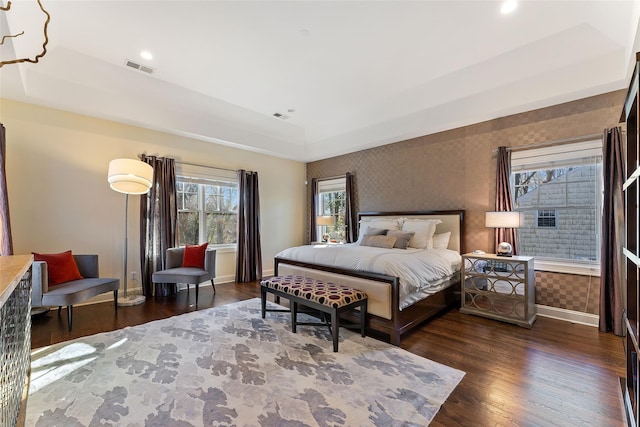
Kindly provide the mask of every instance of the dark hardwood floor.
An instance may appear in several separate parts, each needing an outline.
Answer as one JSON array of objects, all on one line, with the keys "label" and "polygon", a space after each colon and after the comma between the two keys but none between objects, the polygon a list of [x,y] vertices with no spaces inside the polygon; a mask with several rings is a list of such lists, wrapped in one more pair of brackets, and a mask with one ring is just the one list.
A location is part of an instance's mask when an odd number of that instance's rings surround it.
[{"label": "dark hardwood floor", "polygon": [[[531,330],[504,323],[464,314],[453,309],[427,323],[404,338],[401,347],[413,353],[466,372],[465,376],[435,417],[433,426],[625,426],[619,379],[624,373],[623,343],[620,337],[601,333],[596,328],[540,317]],[[115,316],[112,302],[75,307],[73,331],[68,333],[65,309],[59,314],[56,309],[32,319],[32,348],[36,348],[84,336],[194,311],[195,291],[182,291],[175,297],[149,299],[141,306],[119,307]],[[200,286],[199,310],[259,296],[259,283],[244,284],[218,284],[215,296],[210,286]]]}]

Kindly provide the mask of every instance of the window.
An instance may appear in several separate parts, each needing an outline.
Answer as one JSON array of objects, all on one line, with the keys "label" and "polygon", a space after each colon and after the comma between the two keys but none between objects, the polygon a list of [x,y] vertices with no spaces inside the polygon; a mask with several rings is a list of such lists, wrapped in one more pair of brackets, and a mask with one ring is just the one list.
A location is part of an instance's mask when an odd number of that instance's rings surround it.
[{"label": "window", "polygon": [[540,228],[555,228],[556,224],[557,210],[553,209],[537,209],[536,212],[536,226]]},{"label": "window", "polygon": [[599,269],[602,193],[602,140],[592,140],[529,150],[516,151],[512,153],[512,173],[511,180],[514,198],[514,209],[524,213],[525,220],[524,225],[518,230],[520,255],[536,256],[536,268],[543,265],[542,269],[574,273],[592,272]]},{"label": "window", "polygon": [[345,224],[346,202],[346,177],[337,178],[318,181],[318,195],[317,216],[332,216],[335,220],[335,226],[318,226],[318,236],[322,236],[325,234],[329,234],[330,239],[341,242],[345,242]]},{"label": "window", "polygon": [[179,246],[208,242],[214,246],[235,245],[237,241],[238,184],[236,172],[190,165],[179,164],[177,170],[176,186],[178,210],[177,229],[178,242]]}]

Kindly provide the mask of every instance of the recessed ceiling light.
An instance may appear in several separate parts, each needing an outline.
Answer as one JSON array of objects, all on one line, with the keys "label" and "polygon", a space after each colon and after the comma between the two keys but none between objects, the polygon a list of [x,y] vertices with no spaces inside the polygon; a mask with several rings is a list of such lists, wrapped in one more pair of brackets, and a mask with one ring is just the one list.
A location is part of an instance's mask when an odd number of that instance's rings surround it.
[{"label": "recessed ceiling light", "polygon": [[140,56],[144,59],[148,60],[152,60],[153,58],[153,54],[152,56],[151,52],[145,50],[140,52]]},{"label": "recessed ceiling light", "polygon": [[517,1],[515,0],[507,0],[502,4],[501,9],[501,13],[504,14],[508,14],[512,12],[516,9],[517,5]]}]

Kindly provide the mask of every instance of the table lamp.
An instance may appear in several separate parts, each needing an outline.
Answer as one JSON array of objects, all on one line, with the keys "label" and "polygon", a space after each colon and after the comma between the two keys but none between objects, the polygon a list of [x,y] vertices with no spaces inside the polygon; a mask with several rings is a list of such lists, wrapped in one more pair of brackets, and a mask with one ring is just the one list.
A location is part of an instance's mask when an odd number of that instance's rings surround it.
[{"label": "table lamp", "polygon": [[[317,216],[316,220],[316,224],[319,226],[335,226],[336,221],[334,216],[328,215],[324,215],[322,216]],[[329,233],[325,232],[322,237],[322,241],[324,242],[328,242],[330,237]]]},{"label": "table lamp", "polygon": [[[485,219],[485,226],[489,228],[501,228],[506,230],[509,229],[519,228],[524,222],[524,217],[521,212],[513,211],[495,211],[493,212],[486,212]],[[496,249],[496,254],[499,256],[505,256],[509,257],[512,256],[513,249],[511,243],[504,241],[499,243]]]}]

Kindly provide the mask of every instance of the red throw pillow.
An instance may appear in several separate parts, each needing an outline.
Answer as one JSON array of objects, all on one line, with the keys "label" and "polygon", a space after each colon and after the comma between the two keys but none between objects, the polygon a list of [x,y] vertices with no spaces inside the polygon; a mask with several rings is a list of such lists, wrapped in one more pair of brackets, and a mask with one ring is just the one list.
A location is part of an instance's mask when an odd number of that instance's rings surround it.
[{"label": "red throw pillow", "polygon": [[45,254],[33,253],[35,261],[44,261],[47,263],[48,281],[48,286],[53,286],[73,280],[78,280],[83,278],[79,271],[71,250],[65,252],[56,254]]},{"label": "red throw pillow", "polygon": [[182,267],[194,267],[204,269],[205,253],[209,243],[205,243],[200,245],[186,245],[184,249],[184,253],[183,258]]}]

